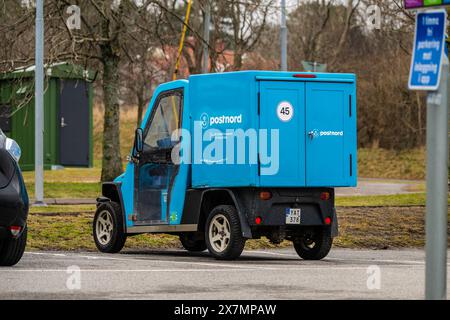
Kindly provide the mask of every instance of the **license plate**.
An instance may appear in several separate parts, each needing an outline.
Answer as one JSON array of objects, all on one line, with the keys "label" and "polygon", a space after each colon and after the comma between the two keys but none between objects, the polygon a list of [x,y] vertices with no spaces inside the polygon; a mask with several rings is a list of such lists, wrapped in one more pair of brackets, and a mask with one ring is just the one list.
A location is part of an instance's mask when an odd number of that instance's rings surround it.
[{"label": "license plate", "polygon": [[301,209],[299,208],[288,208],[290,209],[286,209],[286,224],[300,224],[301,222]]}]

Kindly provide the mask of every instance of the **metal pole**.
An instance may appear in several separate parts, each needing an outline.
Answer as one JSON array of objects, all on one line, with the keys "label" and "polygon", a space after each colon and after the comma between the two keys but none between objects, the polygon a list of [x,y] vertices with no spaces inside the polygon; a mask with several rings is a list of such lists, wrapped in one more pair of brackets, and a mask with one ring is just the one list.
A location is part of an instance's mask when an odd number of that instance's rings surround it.
[{"label": "metal pole", "polygon": [[44,37],[43,0],[36,0],[36,13],[35,56],[35,204],[44,204],[44,184],[43,147],[44,119],[44,70],[44,64],[43,60],[44,56]]},{"label": "metal pole", "polygon": [[427,99],[427,171],[426,222],[426,286],[425,295],[427,300],[441,300],[446,299],[447,295],[446,282],[447,284],[447,251],[448,177],[448,114],[447,110],[448,106],[448,79],[449,69],[448,60],[445,56],[442,68],[440,85],[438,91],[429,93]]},{"label": "metal pole", "polygon": [[286,15],[286,4],[285,0],[281,0],[281,28],[280,32],[281,44],[281,71],[287,71],[287,36]]},{"label": "metal pole", "polygon": [[210,33],[210,28],[211,12],[210,14],[211,6],[209,0],[207,0],[206,3],[205,7],[204,22],[204,32],[203,36],[204,40],[203,47],[203,54],[202,69],[202,73],[208,73],[209,69],[209,47],[208,49]]}]

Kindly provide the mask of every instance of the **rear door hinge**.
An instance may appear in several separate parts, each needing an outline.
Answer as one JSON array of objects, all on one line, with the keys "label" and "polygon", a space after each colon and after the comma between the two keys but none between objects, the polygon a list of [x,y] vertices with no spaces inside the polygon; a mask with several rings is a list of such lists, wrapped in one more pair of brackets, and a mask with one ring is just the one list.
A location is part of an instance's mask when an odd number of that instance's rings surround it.
[{"label": "rear door hinge", "polygon": [[349,159],[350,165],[350,169],[349,167],[350,171],[349,169],[350,176],[353,176],[353,164],[352,166],[353,162],[352,155],[351,153]]},{"label": "rear door hinge", "polygon": [[258,92],[257,97],[257,106],[258,110],[257,108],[258,115],[260,115],[260,106],[261,98],[261,94],[262,93]]},{"label": "rear door hinge", "polygon": [[262,175],[261,174],[261,164],[260,159],[260,155],[258,152],[257,158],[258,172],[258,176]]},{"label": "rear door hinge", "polygon": [[352,95],[349,95],[349,117],[352,117]]}]

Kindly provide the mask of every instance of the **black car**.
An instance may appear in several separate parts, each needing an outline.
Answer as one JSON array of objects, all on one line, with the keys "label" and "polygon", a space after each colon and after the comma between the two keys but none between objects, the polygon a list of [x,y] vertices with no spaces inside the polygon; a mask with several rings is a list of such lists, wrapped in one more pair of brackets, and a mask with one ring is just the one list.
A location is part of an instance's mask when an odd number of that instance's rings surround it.
[{"label": "black car", "polygon": [[27,232],[27,220],[29,205],[29,200],[27,192],[18,163],[21,153],[20,148],[14,140],[7,138],[0,129],[0,266],[11,266],[18,263],[23,255],[26,246]]}]

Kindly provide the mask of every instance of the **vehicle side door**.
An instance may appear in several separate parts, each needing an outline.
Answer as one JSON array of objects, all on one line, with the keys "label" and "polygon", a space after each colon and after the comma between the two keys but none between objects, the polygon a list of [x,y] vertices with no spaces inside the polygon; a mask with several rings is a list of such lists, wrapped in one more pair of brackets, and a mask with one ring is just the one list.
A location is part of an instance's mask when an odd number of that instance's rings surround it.
[{"label": "vehicle side door", "polygon": [[146,225],[169,224],[169,202],[171,189],[178,173],[179,165],[175,164],[171,158],[172,150],[178,141],[173,141],[174,133],[177,129],[181,128],[181,119],[183,103],[183,88],[179,88],[162,92],[158,95],[151,113],[143,132],[143,149],[139,156],[138,162],[135,166],[135,210],[136,218],[135,225]]}]

